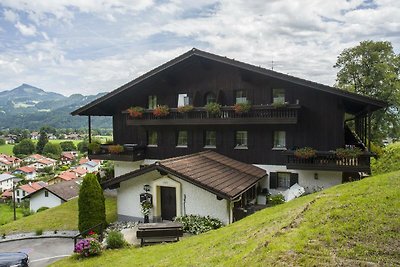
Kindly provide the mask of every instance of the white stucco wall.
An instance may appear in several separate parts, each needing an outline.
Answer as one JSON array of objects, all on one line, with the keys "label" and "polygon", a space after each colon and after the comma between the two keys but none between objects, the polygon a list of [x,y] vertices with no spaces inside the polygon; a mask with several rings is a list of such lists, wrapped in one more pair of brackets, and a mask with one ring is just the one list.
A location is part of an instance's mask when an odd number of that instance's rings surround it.
[{"label": "white stucco wall", "polygon": [[130,217],[142,220],[143,216],[141,210],[139,195],[144,192],[143,187],[146,184],[151,185],[151,193],[153,194],[154,204],[153,210],[149,217],[152,218],[153,215],[157,215],[157,199],[155,186],[159,185],[164,186],[176,186],[176,182],[180,184],[180,197],[177,198],[179,202],[177,208],[177,217],[186,214],[192,214],[204,216],[210,216],[219,219],[226,224],[228,224],[230,213],[228,201],[224,199],[218,201],[215,195],[192,184],[172,176],[169,177],[160,175],[157,170],[143,175],[120,183],[120,188],[118,188],[118,195],[117,200],[119,218]]},{"label": "white stucco wall", "polygon": [[117,177],[135,170],[140,168],[140,165],[144,162],[142,161],[131,162],[119,161],[115,161],[114,164],[114,176]]},{"label": "white stucco wall", "polygon": [[50,192],[48,193],[48,197],[45,197],[45,190],[40,190],[42,191],[38,192],[30,198],[30,210],[36,212],[39,208],[43,207],[47,207],[50,208],[55,207],[63,203],[61,199]]},{"label": "white stucco wall", "polygon": [[[304,187],[307,193],[311,193],[317,191],[328,188],[332,186],[337,185],[342,183],[342,172],[329,171],[305,170],[291,170],[293,169],[287,170],[286,166],[280,165],[254,165],[266,170],[268,173],[268,177],[264,179],[261,183],[262,187],[270,189],[269,186],[269,172],[285,172],[298,173],[299,183],[300,186]],[[318,179],[314,179],[314,175],[316,172],[318,175]]]}]

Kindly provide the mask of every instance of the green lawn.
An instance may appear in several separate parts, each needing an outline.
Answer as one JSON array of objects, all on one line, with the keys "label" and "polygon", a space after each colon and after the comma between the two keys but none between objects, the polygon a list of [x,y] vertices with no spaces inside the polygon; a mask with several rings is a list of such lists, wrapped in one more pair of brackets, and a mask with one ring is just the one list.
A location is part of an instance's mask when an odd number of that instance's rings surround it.
[{"label": "green lawn", "polygon": [[[13,221],[14,217],[13,207],[6,204],[1,203],[0,206],[0,225],[2,225],[10,222]],[[17,218],[18,219],[24,216],[22,214],[22,209],[18,208],[16,208],[16,212]]]},{"label": "green lawn", "polygon": [[56,262],[53,266],[342,266],[400,266],[400,171],[364,179],[361,181],[340,185],[317,193],[296,199],[288,203],[260,211],[232,225],[171,244],[163,244],[139,248],[105,251],[102,256],[81,260],[72,257]]},{"label": "green lawn", "polygon": [[[78,230],[78,197],[57,207],[40,212],[20,219],[14,222],[11,222],[4,225],[0,226],[0,235],[5,234],[25,232],[32,232],[37,229],[48,230]],[[106,198],[106,212],[107,222],[114,222],[117,218],[116,198]]]},{"label": "green lawn", "polygon": [[3,153],[9,155],[13,155],[13,149],[14,145],[10,144],[6,144],[4,145],[0,145],[0,153]]}]

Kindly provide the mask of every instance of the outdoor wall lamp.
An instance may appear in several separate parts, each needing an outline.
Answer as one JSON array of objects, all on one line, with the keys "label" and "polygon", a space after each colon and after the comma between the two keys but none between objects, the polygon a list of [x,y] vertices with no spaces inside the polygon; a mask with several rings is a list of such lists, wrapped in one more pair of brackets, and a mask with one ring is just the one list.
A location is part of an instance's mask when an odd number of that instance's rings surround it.
[{"label": "outdoor wall lamp", "polygon": [[149,192],[150,190],[150,185],[146,184],[143,186],[143,190],[146,192]]},{"label": "outdoor wall lamp", "polygon": [[314,179],[317,180],[318,180],[318,173],[314,173]]}]

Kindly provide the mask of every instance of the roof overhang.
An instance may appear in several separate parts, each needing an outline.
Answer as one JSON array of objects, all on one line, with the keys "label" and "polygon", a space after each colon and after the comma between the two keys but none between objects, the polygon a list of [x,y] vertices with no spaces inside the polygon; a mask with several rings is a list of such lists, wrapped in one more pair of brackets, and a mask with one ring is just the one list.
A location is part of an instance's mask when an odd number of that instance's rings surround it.
[{"label": "roof overhang", "polygon": [[310,88],[338,96],[354,102],[369,106],[370,112],[388,106],[386,102],[373,98],[346,91],[333,87],[303,79],[252,65],[249,64],[213,54],[193,48],[193,49],[165,63],[141,76],[105,95],[78,109],[70,113],[73,115],[96,116],[109,116],[113,115],[113,111],[110,107],[110,105],[105,105],[105,102],[110,101],[118,95],[129,89],[134,90],[136,86],[137,86],[146,80],[154,78],[155,76],[180,63],[193,57],[197,57],[235,67],[255,73],[265,76],[285,81]]}]

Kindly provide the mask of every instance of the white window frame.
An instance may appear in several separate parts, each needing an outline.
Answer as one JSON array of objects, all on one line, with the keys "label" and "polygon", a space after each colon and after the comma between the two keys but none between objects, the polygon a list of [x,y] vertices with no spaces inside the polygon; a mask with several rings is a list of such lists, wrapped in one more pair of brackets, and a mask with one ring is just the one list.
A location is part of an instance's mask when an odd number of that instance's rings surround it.
[{"label": "white window frame", "polygon": [[291,173],[285,172],[277,172],[277,187],[279,188],[283,188],[287,189],[290,188],[290,179]]},{"label": "white window frame", "polygon": [[[179,132],[178,130],[177,137],[177,143],[176,147],[181,148],[186,148],[188,147],[187,143],[188,145],[188,131],[184,130],[180,130]],[[182,135],[184,132],[186,136]],[[181,142],[185,140],[187,142]]]},{"label": "white window frame", "polygon": [[248,149],[248,131],[239,130],[241,131],[235,131],[235,149]]},{"label": "white window frame", "polygon": [[[247,96],[247,91],[245,90],[236,90],[235,95],[235,104],[243,103],[244,104],[248,103]],[[240,92],[240,96],[238,96],[239,94]]]},{"label": "white window frame", "polygon": [[155,109],[157,106],[157,95],[149,95],[148,98],[148,109]]},{"label": "white window frame", "polygon": [[286,150],[286,131],[274,131],[273,140],[273,149],[276,150]]},{"label": "white window frame", "polygon": [[274,88],[272,91],[272,103],[285,103],[285,89],[281,88]]},{"label": "white window frame", "polygon": [[[148,133],[148,145],[146,146],[151,147],[157,147],[158,145],[158,132],[154,130],[149,130]],[[150,142],[154,136],[152,136],[152,134],[154,135],[155,133],[155,144]]]},{"label": "white window frame", "polygon": [[[205,134],[205,144],[204,148],[216,148],[216,131],[206,131]],[[214,136],[210,138],[209,134],[212,134],[213,132]],[[214,140],[214,144],[210,144],[213,142],[207,142],[212,140],[213,140]]]}]

